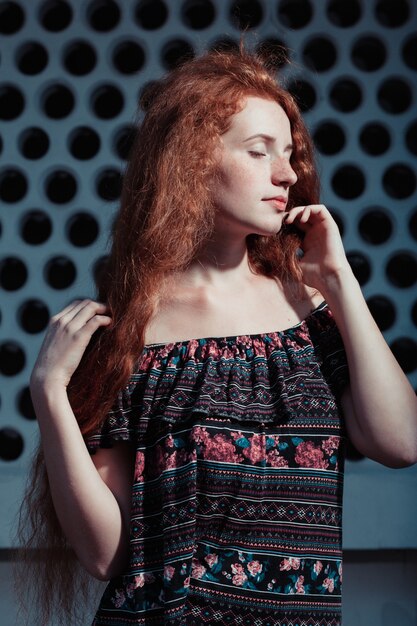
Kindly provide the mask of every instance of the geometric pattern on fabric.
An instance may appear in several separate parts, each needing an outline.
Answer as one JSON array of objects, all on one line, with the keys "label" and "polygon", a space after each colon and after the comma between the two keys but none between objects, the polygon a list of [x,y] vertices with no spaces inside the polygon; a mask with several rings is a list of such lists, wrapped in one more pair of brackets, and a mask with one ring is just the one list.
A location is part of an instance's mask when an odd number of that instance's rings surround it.
[{"label": "geometric pattern on fabric", "polygon": [[108,583],[94,621],[94,626],[223,624],[336,626],[340,624],[342,572],[341,532],[345,431],[338,399],[348,379],[346,356],[328,304],[322,303],[302,322],[284,331],[238,337],[212,338],[146,346],[134,373],[98,432],[85,441],[91,452],[121,440],[135,442],[136,459],[130,531],[130,559],[128,571]]}]

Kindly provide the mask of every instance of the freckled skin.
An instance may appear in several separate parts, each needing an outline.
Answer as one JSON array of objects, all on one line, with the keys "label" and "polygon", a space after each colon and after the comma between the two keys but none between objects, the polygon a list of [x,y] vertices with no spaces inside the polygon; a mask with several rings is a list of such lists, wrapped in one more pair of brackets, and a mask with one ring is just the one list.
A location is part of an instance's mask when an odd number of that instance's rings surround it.
[{"label": "freckled skin", "polygon": [[283,220],[285,204],[279,205],[268,199],[276,197],[288,198],[290,187],[298,180],[290,162],[292,141],[290,123],[283,109],[274,101],[256,97],[247,97],[245,107],[233,116],[230,128],[221,137],[220,183],[214,188],[214,199],[218,209],[216,224],[216,230],[224,234],[243,236],[250,234],[271,235],[279,231]]}]

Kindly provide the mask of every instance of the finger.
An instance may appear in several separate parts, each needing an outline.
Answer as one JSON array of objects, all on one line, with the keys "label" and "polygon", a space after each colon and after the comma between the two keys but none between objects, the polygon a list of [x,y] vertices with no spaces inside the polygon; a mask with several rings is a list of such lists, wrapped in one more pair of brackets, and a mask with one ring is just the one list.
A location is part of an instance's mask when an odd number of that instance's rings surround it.
[{"label": "finger", "polygon": [[50,321],[55,321],[60,319],[68,313],[78,306],[79,306],[82,301],[82,300],[78,299],[73,301],[63,309],[57,313],[50,317]]},{"label": "finger", "polygon": [[108,307],[106,304],[91,300],[84,300],[81,304],[77,309],[72,311],[71,314],[74,313],[71,319],[67,320],[67,324],[71,326],[74,332],[86,324],[89,320],[93,318],[97,315],[101,315],[108,311]]},{"label": "finger", "polygon": [[82,326],[74,333],[74,337],[82,339],[84,342],[90,338],[99,327],[111,325],[112,318],[108,316],[98,314],[91,318]]}]

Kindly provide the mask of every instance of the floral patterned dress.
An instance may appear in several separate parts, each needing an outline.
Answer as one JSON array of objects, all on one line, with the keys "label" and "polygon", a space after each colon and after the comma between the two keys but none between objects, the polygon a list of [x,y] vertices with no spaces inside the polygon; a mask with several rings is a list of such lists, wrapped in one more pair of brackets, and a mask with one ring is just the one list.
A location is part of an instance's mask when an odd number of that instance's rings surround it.
[{"label": "floral patterned dress", "polygon": [[130,535],[130,564],[126,574],[109,581],[93,622],[93,626],[160,625],[176,626],[227,625],[258,626],[338,626],[341,622],[341,534],[344,451],[344,430],[339,399],[349,377],[344,348],[328,305],[324,301],[303,321],[284,331],[242,336],[207,338],[146,346],[130,379],[99,431],[85,442],[91,452],[121,440],[135,442],[136,464],[133,484]]}]

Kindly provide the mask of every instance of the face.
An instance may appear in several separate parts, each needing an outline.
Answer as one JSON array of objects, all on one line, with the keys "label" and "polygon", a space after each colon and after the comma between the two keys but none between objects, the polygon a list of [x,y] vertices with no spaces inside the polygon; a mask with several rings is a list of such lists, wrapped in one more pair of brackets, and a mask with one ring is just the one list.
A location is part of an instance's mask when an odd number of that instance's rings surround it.
[{"label": "face", "polygon": [[232,116],[231,126],[221,137],[220,150],[219,177],[220,181],[214,190],[214,200],[217,208],[216,221],[216,232],[226,235],[247,236],[248,234],[273,235],[280,230],[288,198],[290,188],[298,179],[291,166],[292,140],[289,120],[283,109],[274,101],[258,97],[248,97],[242,110]]}]

